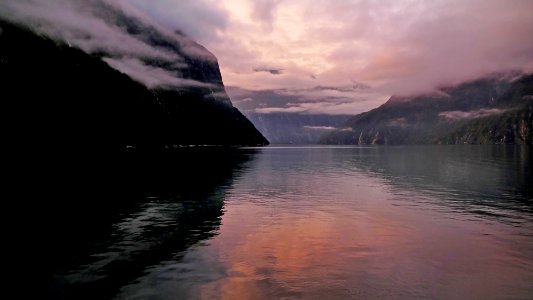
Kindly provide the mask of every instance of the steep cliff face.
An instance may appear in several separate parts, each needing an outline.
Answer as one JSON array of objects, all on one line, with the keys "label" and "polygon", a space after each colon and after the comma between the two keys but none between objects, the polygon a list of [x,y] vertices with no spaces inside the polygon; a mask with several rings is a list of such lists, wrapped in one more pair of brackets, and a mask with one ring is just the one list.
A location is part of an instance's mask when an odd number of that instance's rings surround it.
[{"label": "steep cliff face", "polygon": [[[234,107],[225,92],[216,58],[204,48],[178,32],[167,32],[141,19],[125,14],[119,9],[102,1],[87,1],[91,4],[78,19],[61,22],[61,15],[51,16],[44,10],[20,8],[16,2],[7,1],[1,5],[4,13],[0,13],[0,79],[4,113],[8,114],[9,131],[19,142],[37,147],[74,148],[86,147],[100,149],[133,147],[158,148],[180,145],[262,145],[269,143],[255,128],[251,122]],[[83,17],[87,17],[89,26],[85,27]],[[28,1],[33,5],[49,3]]]},{"label": "steep cliff face", "polygon": [[498,143],[531,144],[532,131],[533,127],[532,121],[533,87],[532,80],[533,76],[529,75],[513,80],[508,78],[496,77],[483,79],[453,87],[442,89],[441,93],[429,96],[422,96],[411,98],[402,98],[392,97],[388,102],[373,110],[353,117],[343,124],[336,131],[323,135],[320,142],[330,144],[416,144],[439,143],[447,144],[468,143]]}]

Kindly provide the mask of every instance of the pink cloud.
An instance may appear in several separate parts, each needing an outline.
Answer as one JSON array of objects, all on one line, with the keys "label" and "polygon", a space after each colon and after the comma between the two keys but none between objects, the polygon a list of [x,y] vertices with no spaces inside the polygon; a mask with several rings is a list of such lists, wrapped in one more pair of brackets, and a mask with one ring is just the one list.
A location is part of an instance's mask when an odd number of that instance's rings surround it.
[{"label": "pink cloud", "polygon": [[[300,102],[326,101],[320,108],[317,103],[311,108],[304,105],[280,107],[274,109],[309,111],[319,109],[335,114],[342,107],[345,113],[355,114],[380,105],[391,95],[406,95],[436,91],[437,87],[451,85],[496,72],[514,70],[533,72],[533,0],[471,0],[467,1],[369,0],[341,0],[325,2],[310,0],[181,0],[103,0],[139,16],[169,36],[176,38],[189,53],[213,59],[209,52],[193,43],[188,43],[176,30],[190,35],[217,56],[225,84],[252,90],[285,90],[297,95]],[[149,56],[164,60],[180,62],[180,58],[128,36],[123,35],[113,27],[79,14],[79,10],[66,10],[74,5],[65,0],[37,1],[8,0],[0,3],[5,14],[10,14],[6,7],[12,5],[23,8],[23,12],[31,18],[38,14],[57,25],[50,30],[58,34],[61,28],[73,28],[63,38],[73,41],[88,52],[97,51],[99,46],[129,57]],[[340,90],[356,81],[369,87],[365,90]],[[84,40],[79,33],[92,28],[91,40]],[[335,98],[354,102],[350,104],[330,104]],[[310,91],[316,86],[333,87],[330,91]]]},{"label": "pink cloud", "polygon": [[[450,1],[398,1],[394,0],[372,1],[353,1],[343,0],[320,3],[310,0],[276,1],[235,1],[225,0],[224,4],[229,18],[223,29],[219,31],[216,39],[206,39],[201,41],[219,57],[225,82],[232,85],[255,90],[288,88],[299,89],[308,89],[318,85],[329,86],[345,86],[356,80],[371,87],[375,98],[366,100],[374,103],[392,94],[407,95],[434,91],[437,87],[451,85],[497,72],[512,70],[533,71],[533,18],[529,15],[533,8],[533,1],[474,0],[458,2]],[[284,70],[282,75],[274,76],[266,72],[254,73],[249,70],[258,65],[273,65]],[[263,17],[259,16],[256,9],[263,5],[267,6]],[[266,31],[263,25],[266,20],[271,28]],[[233,11],[241,11],[238,16]],[[357,101],[362,97],[352,97]]]}]

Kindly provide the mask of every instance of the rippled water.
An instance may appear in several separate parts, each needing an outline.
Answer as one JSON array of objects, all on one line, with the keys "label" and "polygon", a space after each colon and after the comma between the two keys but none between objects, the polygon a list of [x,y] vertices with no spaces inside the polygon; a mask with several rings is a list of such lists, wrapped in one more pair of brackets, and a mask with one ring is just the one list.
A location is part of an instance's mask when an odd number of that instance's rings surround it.
[{"label": "rippled water", "polygon": [[56,226],[54,241],[49,244],[47,294],[54,298],[123,299],[496,299],[533,299],[533,157],[531,148],[499,146],[406,146],[402,147],[272,147],[231,151],[203,150],[198,153],[172,153],[165,157],[143,159],[142,168],[130,168],[140,163],[133,158],[127,163],[129,178],[96,209],[82,212],[83,218],[73,217],[76,221]]}]

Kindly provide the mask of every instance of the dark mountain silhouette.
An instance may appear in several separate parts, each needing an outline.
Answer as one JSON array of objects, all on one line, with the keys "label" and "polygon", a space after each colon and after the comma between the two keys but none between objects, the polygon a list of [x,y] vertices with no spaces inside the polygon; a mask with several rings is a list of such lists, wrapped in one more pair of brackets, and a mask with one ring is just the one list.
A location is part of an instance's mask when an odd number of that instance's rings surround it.
[{"label": "dark mountain silhouette", "polygon": [[[269,144],[251,122],[234,107],[225,92],[217,62],[212,54],[180,33],[164,33],[116,10],[94,6],[93,17],[103,13],[101,19],[113,24],[113,34],[143,42],[138,50],[130,40],[99,39],[87,32],[54,35],[48,23],[37,24],[32,20],[24,18],[8,18],[5,10],[0,11],[0,93],[4,128],[3,143],[8,161],[5,166],[9,198],[6,211],[18,211],[8,235],[8,251],[19,264],[12,274],[14,278],[21,278],[29,267],[37,270],[32,276],[33,289],[26,289],[27,284],[13,286],[17,293],[37,293],[39,299],[50,292],[53,299],[62,298],[61,292],[70,293],[70,284],[55,277],[72,257],[63,255],[78,246],[76,236],[108,230],[100,226],[121,211],[139,202],[156,190],[183,195],[191,192],[191,201],[199,200],[189,206],[197,210],[184,230],[168,240],[169,244],[188,236],[198,224],[215,220],[221,215],[222,198],[206,203],[204,194],[216,193],[218,186],[231,178],[235,155],[232,146],[247,145],[253,146]],[[149,264],[162,252],[172,255],[165,241],[158,243],[156,234],[147,254],[155,248],[153,258],[148,254],[141,255],[143,263]],[[84,297],[90,298],[93,287],[116,292],[106,278],[88,286]],[[132,273],[141,268],[122,262],[105,266],[116,271],[127,265]],[[226,147],[213,149],[209,147],[192,148],[191,145],[213,145]],[[79,298],[78,289],[73,287],[74,298]],[[122,51],[114,50],[129,41]],[[247,159],[245,154],[236,164]],[[58,26],[62,33],[68,29]],[[112,43],[108,48],[102,41]],[[169,58],[157,60],[160,55]],[[185,243],[176,249],[187,247]]]},{"label": "dark mountain silhouette", "polygon": [[[156,30],[117,13],[113,18],[126,33],[168,52],[175,54],[182,59],[176,64],[147,57],[138,65],[142,68],[130,70],[137,65],[128,65],[128,60],[119,56],[110,58],[105,49],[89,54],[73,46],[69,42],[50,38],[27,27],[0,19],[0,74],[4,112],[9,118],[9,131],[18,142],[41,148],[71,149],[90,148],[96,150],[123,149],[127,147],[161,148],[173,145],[264,145],[269,143],[255,128],[231,103],[225,92],[217,62],[213,57],[197,57],[188,53],[182,44],[167,40]],[[194,46],[194,51],[208,51],[180,34],[179,38]],[[161,78],[154,78],[154,87],[149,84],[153,75],[160,75],[171,85],[163,85]],[[181,76],[175,78],[167,75],[173,72]],[[153,72],[143,75],[143,68]]]}]

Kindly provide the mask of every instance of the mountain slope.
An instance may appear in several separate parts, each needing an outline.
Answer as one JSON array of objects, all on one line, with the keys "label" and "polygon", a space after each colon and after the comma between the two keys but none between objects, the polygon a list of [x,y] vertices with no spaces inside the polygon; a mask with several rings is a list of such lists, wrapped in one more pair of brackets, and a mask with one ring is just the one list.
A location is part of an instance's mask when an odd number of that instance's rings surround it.
[{"label": "mountain slope", "polygon": [[322,136],[320,142],[328,144],[416,144],[439,143],[453,144],[462,143],[498,143],[531,144],[533,126],[532,119],[533,76],[529,75],[512,81],[507,78],[494,77],[478,80],[453,87],[442,89],[440,94],[410,98],[403,98],[393,97],[383,105],[373,110],[353,117],[343,124],[335,131]]},{"label": "mountain slope", "polygon": [[110,46],[96,32],[57,33],[51,30],[50,20],[23,18],[12,20],[6,17],[0,19],[0,79],[2,83],[2,99],[11,134],[20,142],[38,147],[89,147],[97,149],[122,148],[128,146],[158,148],[171,145],[262,145],[269,143],[255,128],[231,103],[225,92],[216,58],[202,47],[179,33],[166,33],[100,1],[94,1],[92,19],[101,21],[114,30],[109,37],[120,34],[124,41],[139,46],[120,48],[120,41]]},{"label": "mountain slope", "polygon": [[511,87],[491,104],[490,108],[494,110],[499,110],[500,113],[470,120],[466,120],[457,124],[448,132],[440,136],[435,140],[439,143],[453,144],[462,143],[483,143],[524,144],[533,145],[533,76],[529,76],[525,76],[512,83]]}]

